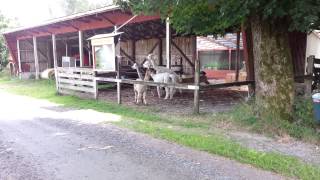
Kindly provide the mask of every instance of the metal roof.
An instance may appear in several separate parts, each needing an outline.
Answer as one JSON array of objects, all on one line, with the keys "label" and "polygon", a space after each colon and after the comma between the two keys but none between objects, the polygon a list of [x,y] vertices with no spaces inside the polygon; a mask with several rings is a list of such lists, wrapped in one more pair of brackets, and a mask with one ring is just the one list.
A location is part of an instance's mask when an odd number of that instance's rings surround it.
[{"label": "metal roof", "polygon": [[[221,36],[216,37],[216,38],[212,36],[202,37],[198,37],[197,40],[197,44],[198,48],[196,48],[200,51],[211,50],[221,50],[236,49],[236,44],[237,38],[236,34],[232,33],[228,33],[227,35]],[[243,43],[241,33],[240,36],[240,49],[243,49]]]},{"label": "metal roof", "polygon": [[112,37],[118,36],[119,35],[124,33],[122,32],[117,32],[115,33],[114,31],[113,33],[103,34],[99,34],[92,37],[88,38],[88,40],[98,39]]},{"label": "metal roof", "polygon": [[7,34],[16,32],[30,29],[53,24],[60,22],[71,20],[83,17],[97,14],[101,13],[120,9],[120,7],[115,5],[111,5],[109,6],[108,6],[92,10],[80,13],[73,14],[71,15],[53,19],[37,24],[28,26],[21,27],[6,31],[2,34]]},{"label": "metal roof", "polygon": [[226,47],[213,42],[206,37],[199,36],[201,37],[197,37],[197,50],[199,51],[203,51],[220,50],[228,50],[228,48],[226,48]]}]

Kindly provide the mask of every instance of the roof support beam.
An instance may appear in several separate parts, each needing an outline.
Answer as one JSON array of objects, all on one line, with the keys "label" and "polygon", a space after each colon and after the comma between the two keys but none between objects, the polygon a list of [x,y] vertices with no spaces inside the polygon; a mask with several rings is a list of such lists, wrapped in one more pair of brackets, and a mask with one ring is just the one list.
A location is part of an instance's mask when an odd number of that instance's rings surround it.
[{"label": "roof support beam", "polygon": [[113,25],[116,25],[116,23],[111,20],[109,20],[111,19],[105,16],[106,15],[101,15],[103,18]]},{"label": "roof support beam", "polygon": [[80,67],[83,67],[83,58],[84,60],[83,55],[84,57],[83,52],[83,31],[78,31],[79,37],[79,49],[80,63]]},{"label": "roof support beam", "polygon": [[229,55],[229,70],[231,70],[232,60],[232,49],[228,49]]},{"label": "roof support beam", "polygon": [[169,16],[166,20],[166,62],[167,60],[166,67],[169,69],[171,69],[171,34],[170,25],[170,21]]},{"label": "roof support beam", "polygon": [[37,41],[37,37],[35,36],[33,36],[33,40],[34,54],[35,71],[35,76],[37,80],[38,80],[40,76],[39,71],[39,61],[38,56]]},{"label": "roof support beam", "polygon": [[55,73],[56,87],[57,92],[58,90],[58,84],[57,73],[57,69],[58,65],[57,58],[56,41],[56,37],[55,34],[52,34],[52,42],[53,52],[52,50],[53,55],[54,67]]},{"label": "roof support beam", "polygon": [[239,81],[239,70],[240,66],[239,68],[240,64],[240,31],[238,31],[237,34],[236,50],[236,81]]},{"label": "roof support beam", "polygon": [[18,65],[19,72],[18,72],[20,80],[22,78],[21,74],[22,76],[21,72],[22,74],[21,61],[20,46],[20,41],[18,38],[17,43],[17,51]]},{"label": "roof support beam", "polygon": [[159,52],[158,57],[160,67],[161,66],[163,65],[163,59],[162,55],[163,51],[162,44],[162,38],[159,38],[158,43],[159,41],[158,52]]}]

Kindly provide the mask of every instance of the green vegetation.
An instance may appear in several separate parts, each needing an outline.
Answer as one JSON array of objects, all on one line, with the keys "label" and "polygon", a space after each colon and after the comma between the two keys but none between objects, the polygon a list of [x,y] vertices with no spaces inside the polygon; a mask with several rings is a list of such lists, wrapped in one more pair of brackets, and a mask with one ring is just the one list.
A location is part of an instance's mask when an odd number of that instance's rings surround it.
[{"label": "green vegetation", "polygon": [[5,43],[5,40],[2,34],[4,30],[8,27],[9,21],[9,20],[2,15],[0,11],[0,72],[4,66],[5,67],[8,63],[8,52],[7,47]]},{"label": "green vegetation", "polygon": [[[291,121],[293,117],[294,97],[294,77],[292,56],[289,38],[292,31],[306,33],[320,28],[320,0],[265,0],[199,0],[195,4],[193,0],[120,0],[115,1],[124,9],[129,9],[137,14],[160,14],[163,19],[169,17],[172,25],[177,32],[181,34],[212,35],[216,36],[229,32],[237,32],[241,31],[246,32],[246,44],[248,52],[248,65],[249,77],[256,80],[256,100],[256,115],[261,117],[272,116],[272,119]],[[254,64],[259,65],[254,67]]]},{"label": "green vegetation", "polygon": [[317,179],[320,174],[320,168],[315,166],[309,165],[302,162],[295,158],[274,153],[264,153],[249,149],[219,135],[202,135],[191,133],[178,131],[167,128],[160,127],[151,122],[136,121],[127,123],[122,121],[122,122],[116,124],[118,124],[128,128],[133,129],[137,131],[149,134],[155,137],[164,139],[188,146],[196,149],[223,156],[236,160],[240,162],[250,164],[257,167],[282,174],[286,176],[295,177],[302,179]]},{"label": "green vegetation", "polygon": [[282,137],[287,135],[304,141],[313,143],[318,144],[320,143],[320,134],[316,129],[320,127],[315,122],[313,118],[312,109],[312,104],[311,100],[302,99],[298,99],[295,103],[294,118],[292,122],[286,121],[278,121],[273,119],[269,117],[261,118],[255,115],[255,110],[256,108],[253,103],[244,103],[236,107],[231,111],[226,113],[222,113],[218,115],[218,119],[221,121],[234,123],[238,126],[245,128],[257,133],[270,135],[271,136],[278,136]]},{"label": "green vegetation", "polygon": [[[254,126],[259,127],[258,122],[251,111],[249,105],[242,105],[237,108],[228,114],[226,113],[217,115],[207,114],[199,116],[191,115],[179,117],[169,116],[163,116],[147,111],[137,111],[136,109],[111,103],[99,101],[80,99],[76,97],[68,96],[57,96],[53,81],[41,80],[43,81],[27,80],[22,81],[16,79],[10,80],[3,71],[0,75],[0,88],[17,94],[24,95],[47,100],[60,104],[64,106],[82,109],[92,109],[97,111],[117,114],[122,116],[121,121],[114,123],[120,126],[151,135],[155,137],[164,139],[207,152],[223,156],[267,170],[279,173],[286,176],[295,177],[302,179],[317,179],[320,175],[320,167],[309,165],[295,158],[278,154],[258,152],[254,150],[244,147],[216,132],[212,131],[212,125],[224,121],[229,121],[234,123],[238,123],[244,126]],[[299,111],[299,116],[308,119],[308,116]],[[299,130],[305,131],[297,125],[291,125]],[[307,123],[309,128],[312,124]]]},{"label": "green vegetation", "polygon": [[223,62],[215,61],[204,65],[204,68],[209,69],[220,69],[218,70],[223,69],[228,69],[229,65],[227,62]]}]

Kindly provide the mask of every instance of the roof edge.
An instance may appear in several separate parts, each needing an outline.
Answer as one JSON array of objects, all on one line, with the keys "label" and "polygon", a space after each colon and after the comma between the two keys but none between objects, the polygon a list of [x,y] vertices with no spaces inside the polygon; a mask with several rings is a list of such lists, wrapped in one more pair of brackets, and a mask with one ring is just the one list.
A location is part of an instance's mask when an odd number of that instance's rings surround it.
[{"label": "roof edge", "polygon": [[99,13],[106,12],[114,10],[120,10],[120,7],[116,5],[109,5],[111,6],[107,6],[100,8],[91,10],[83,12],[70,15],[52,19],[50,20],[45,21],[41,23],[33,25],[20,27],[9,30],[2,33],[3,34],[5,35],[16,32],[30,29],[53,24],[60,22],[71,20],[87,16],[92,15]]}]

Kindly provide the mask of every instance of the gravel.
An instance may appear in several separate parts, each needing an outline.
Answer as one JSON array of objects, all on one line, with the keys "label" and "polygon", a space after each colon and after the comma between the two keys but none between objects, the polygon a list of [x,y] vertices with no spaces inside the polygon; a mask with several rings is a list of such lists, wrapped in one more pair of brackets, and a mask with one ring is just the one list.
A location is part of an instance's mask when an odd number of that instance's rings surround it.
[{"label": "gravel", "polygon": [[153,138],[147,135],[137,133],[112,125],[107,121],[119,121],[122,117],[115,115],[96,112],[92,110],[80,110],[63,108],[56,104],[41,100],[0,92],[0,98],[4,103],[0,104],[1,113],[0,118],[0,179],[8,180],[15,179],[27,180],[42,179],[65,179],[70,180],[75,179],[79,180],[86,179],[111,179],[115,180],[130,179],[187,179],[267,179],[283,179],[283,177],[273,173],[264,171],[229,159],[194,150],[169,142]]}]

